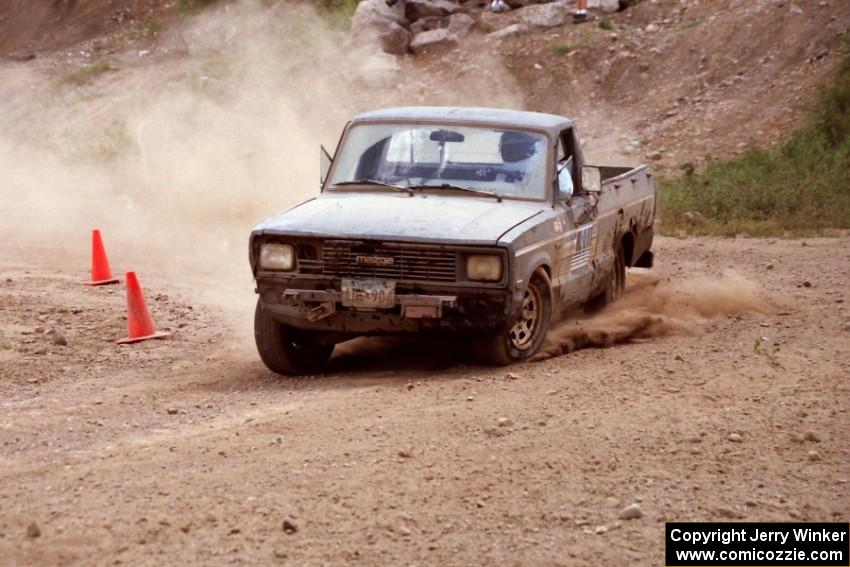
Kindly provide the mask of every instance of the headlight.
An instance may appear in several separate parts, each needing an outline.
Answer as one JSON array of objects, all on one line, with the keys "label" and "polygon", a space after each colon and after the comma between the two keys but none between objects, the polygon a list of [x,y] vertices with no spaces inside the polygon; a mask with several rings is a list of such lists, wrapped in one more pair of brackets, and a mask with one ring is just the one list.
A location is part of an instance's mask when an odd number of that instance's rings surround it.
[{"label": "headlight", "polygon": [[466,273],[469,280],[480,281],[499,281],[502,277],[502,260],[501,256],[495,255],[471,255],[467,257]]},{"label": "headlight", "polygon": [[293,270],[295,265],[295,254],[293,246],[286,244],[265,244],[261,246],[259,264],[262,269],[273,270],[282,270],[284,271]]}]

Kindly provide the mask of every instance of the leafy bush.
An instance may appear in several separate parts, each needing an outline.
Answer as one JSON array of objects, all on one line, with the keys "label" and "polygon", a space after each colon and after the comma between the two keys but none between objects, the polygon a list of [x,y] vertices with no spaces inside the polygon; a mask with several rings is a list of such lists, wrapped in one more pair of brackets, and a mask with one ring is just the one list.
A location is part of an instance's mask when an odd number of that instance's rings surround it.
[{"label": "leafy bush", "polygon": [[[675,232],[684,229],[700,233],[721,234],[770,234],[815,232],[827,228],[850,228],[850,57],[847,57],[835,82],[822,90],[807,122],[782,145],[767,149],[755,149],[731,160],[711,163],[702,172],[696,173],[683,166],[685,174],[677,179],[664,179],[659,184],[659,207],[664,232]],[[684,216],[686,212],[698,212],[706,221],[694,222]]]}]

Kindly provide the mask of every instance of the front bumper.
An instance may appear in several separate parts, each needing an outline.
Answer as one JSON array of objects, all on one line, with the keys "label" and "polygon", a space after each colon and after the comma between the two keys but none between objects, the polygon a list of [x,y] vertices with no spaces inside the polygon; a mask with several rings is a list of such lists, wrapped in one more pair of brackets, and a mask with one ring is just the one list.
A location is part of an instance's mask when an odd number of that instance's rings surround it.
[{"label": "front bumper", "polygon": [[258,281],[258,291],[264,308],[278,322],[304,330],[340,333],[355,335],[421,333],[431,331],[449,330],[453,332],[499,330],[508,319],[512,304],[510,292],[506,290],[475,292],[468,289],[423,293],[399,291],[396,296],[395,306],[387,309],[360,310],[343,306],[341,292],[334,289],[306,289],[286,287]]}]

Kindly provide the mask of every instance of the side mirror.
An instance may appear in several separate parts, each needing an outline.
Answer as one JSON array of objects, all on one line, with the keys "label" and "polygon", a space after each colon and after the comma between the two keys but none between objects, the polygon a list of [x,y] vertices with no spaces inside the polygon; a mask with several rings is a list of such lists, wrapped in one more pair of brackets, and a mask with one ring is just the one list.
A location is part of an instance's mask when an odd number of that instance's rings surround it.
[{"label": "side mirror", "polygon": [[583,166],[581,170],[582,180],[582,188],[585,192],[592,193],[600,193],[602,190],[602,177],[600,168],[592,166]]},{"label": "side mirror", "polygon": [[332,163],[332,158],[324,146],[320,146],[320,183],[323,185],[327,177],[330,167]]}]

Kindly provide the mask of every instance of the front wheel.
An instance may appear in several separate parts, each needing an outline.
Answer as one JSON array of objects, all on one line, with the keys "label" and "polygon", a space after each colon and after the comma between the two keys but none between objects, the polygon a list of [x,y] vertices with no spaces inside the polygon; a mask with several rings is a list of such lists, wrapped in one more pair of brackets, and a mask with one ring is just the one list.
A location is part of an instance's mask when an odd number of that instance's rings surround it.
[{"label": "front wheel", "polygon": [[476,353],[486,363],[498,366],[503,366],[526,360],[536,353],[545,338],[551,323],[552,305],[551,284],[548,276],[543,270],[539,270],[533,275],[525,292],[520,310],[514,320],[504,329],[495,335],[480,339],[476,343]]},{"label": "front wheel", "polygon": [[321,372],[333,352],[334,345],[323,344],[317,341],[314,334],[286,326],[274,320],[263,306],[262,302],[259,298],[255,311],[254,330],[256,346],[261,359],[268,368],[274,372],[284,375],[296,375],[311,374]]}]

